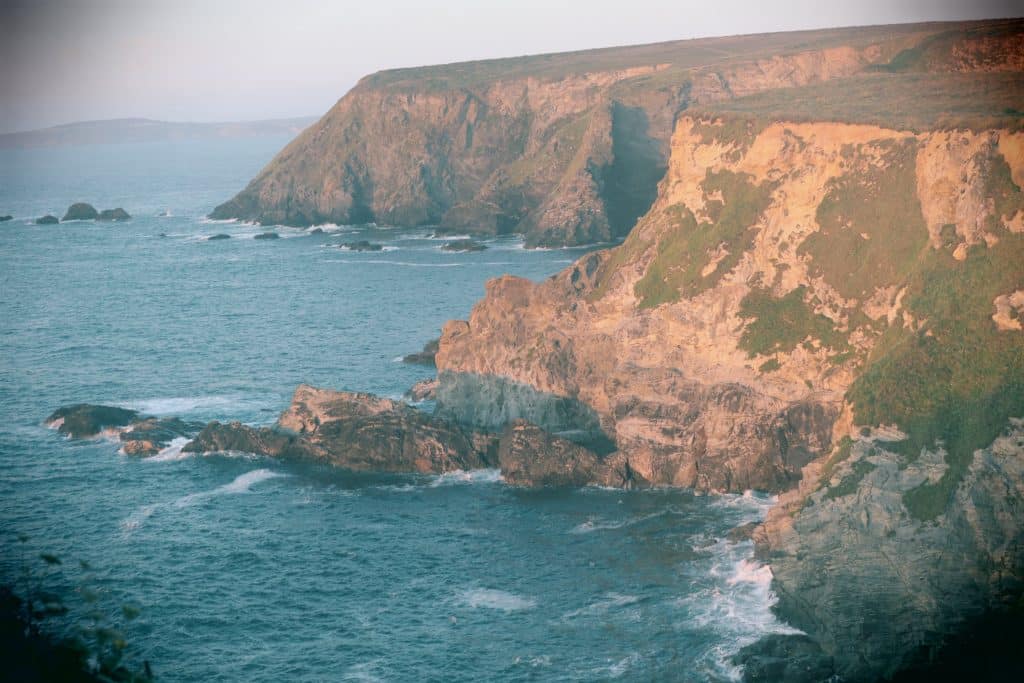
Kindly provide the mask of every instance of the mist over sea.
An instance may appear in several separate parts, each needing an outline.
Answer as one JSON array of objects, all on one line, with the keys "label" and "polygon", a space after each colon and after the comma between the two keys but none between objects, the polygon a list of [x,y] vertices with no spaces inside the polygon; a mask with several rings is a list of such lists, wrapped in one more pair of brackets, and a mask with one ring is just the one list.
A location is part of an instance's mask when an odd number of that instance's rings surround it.
[{"label": "mist over sea", "polygon": [[[731,527],[762,518],[771,500],[754,494],[702,498],[685,491],[521,491],[506,487],[492,470],[427,477],[371,476],[246,456],[186,456],[178,444],[150,459],[123,456],[113,440],[67,441],[41,424],[53,409],[76,401],[120,405],[150,414],[271,424],[298,383],[398,396],[433,370],[395,361],[437,335],[445,320],[466,317],[488,278],[508,272],[539,281],[563,268],[586,250],[525,251],[517,238],[490,239],[484,252],[448,254],[430,230],[320,226],[323,232],[210,222],[204,214],[240,189],[288,140],[277,137],[0,151],[0,213],[15,216],[0,226],[0,578],[12,581],[25,561],[45,552],[94,565],[104,609],[132,601],[143,613],[126,629],[133,657],[149,660],[161,681],[442,680],[730,680],[738,674],[728,657],[766,632],[786,630],[770,613],[770,572],[752,562],[752,545],[723,540]],[[37,227],[35,217],[62,212],[76,200],[102,208],[124,207],[135,218],[121,223],[74,222]],[[344,251],[338,244],[363,239],[385,245],[381,252]],[[268,228],[283,239],[251,239]],[[206,242],[218,232],[233,238]]]}]

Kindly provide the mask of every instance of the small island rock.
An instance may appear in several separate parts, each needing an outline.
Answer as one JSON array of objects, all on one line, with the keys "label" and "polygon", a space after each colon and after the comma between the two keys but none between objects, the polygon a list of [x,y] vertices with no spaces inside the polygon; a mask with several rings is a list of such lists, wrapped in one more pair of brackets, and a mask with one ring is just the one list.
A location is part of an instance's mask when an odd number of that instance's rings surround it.
[{"label": "small island rock", "polygon": [[99,215],[96,209],[90,204],[83,202],[78,202],[69,206],[61,221],[80,220],[95,220]]},{"label": "small island rock", "polygon": [[44,216],[39,218],[34,222],[38,225],[52,225],[59,223],[58,217],[48,214]]},{"label": "small island rock", "polygon": [[132,217],[122,208],[119,207],[114,209],[106,209],[100,212],[96,220],[105,221],[113,221],[128,220]]}]

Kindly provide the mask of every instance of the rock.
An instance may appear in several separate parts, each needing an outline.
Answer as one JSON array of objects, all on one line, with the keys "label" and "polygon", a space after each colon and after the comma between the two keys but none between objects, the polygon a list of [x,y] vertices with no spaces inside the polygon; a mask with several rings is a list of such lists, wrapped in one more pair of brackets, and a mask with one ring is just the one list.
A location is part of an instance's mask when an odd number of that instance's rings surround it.
[{"label": "rock", "polygon": [[100,215],[97,211],[91,204],[81,202],[70,205],[61,221],[78,220],[94,220]]},{"label": "rock", "polygon": [[236,421],[226,424],[214,421],[206,425],[195,438],[182,448],[183,452],[206,453],[239,452],[277,457],[287,453],[300,456],[307,454],[301,439],[293,435],[267,428],[254,428]]},{"label": "rock", "polygon": [[264,232],[254,236],[254,239],[259,240],[274,240],[279,239],[280,236],[275,232]]},{"label": "rock", "polygon": [[223,233],[219,233],[208,237],[206,241],[215,241],[231,239],[231,235]]},{"label": "rock", "polygon": [[478,242],[468,239],[464,239],[445,243],[441,248],[443,251],[456,252],[479,252],[487,249],[487,246]]},{"label": "rock", "polygon": [[805,635],[776,635],[765,637],[754,643],[743,648],[734,658],[735,663],[744,666],[743,679],[746,683],[823,683],[830,680],[834,673],[832,659],[823,652],[818,644]]},{"label": "rock", "polygon": [[80,403],[59,408],[46,419],[46,424],[60,433],[75,438],[86,438],[98,435],[106,428],[115,428],[127,426],[137,419],[139,415],[136,411],[117,407]]},{"label": "rock", "polygon": [[168,237],[167,233],[162,232],[158,234],[158,237],[162,238],[166,238]]},{"label": "rock", "polygon": [[751,540],[755,532],[761,524],[758,522],[751,522],[733,528],[727,533],[727,538],[730,542],[735,543]]},{"label": "rock", "polygon": [[339,248],[350,251],[383,251],[383,245],[375,243],[372,243],[366,240],[359,240],[361,241],[347,242],[339,245]]},{"label": "rock", "polygon": [[168,446],[174,439],[188,436],[194,434],[202,428],[203,424],[194,422],[187,422],[175,417],[158,418],[154,417],[144,417],[132,421],[129,427],[120,433],[119,437],[125,454],[142,456],[149,455],[155,455]]},{"label": "rock", "polygon": [[435,400],[438,381],[436,378],[429,378],[416,383],[406,392],[405,396],[411,400],[417,402],[431,400]]},{"label": "rock", "polygon": [[106,209],[100,212],[97,218],[100,221],[118,221],[131,219],[131,216],[122,208],[116,208],[114,209]]},{"label": "rock", "polygon": [[319,235],[324,234],[324,230],[318,227],[313,229],[308,232],[309,235]]},{"label": "rock", "polygon": [[606,464],[593,452],[577,444],[551,434],[536,426],[522,420],[518,420],[508,426],[500,438],[498,453],[499,466],[505,481],[511,485],[529,487],[578,487],[596,484],[610,484],[613,478]]},{"label": "rock", "polygon": [[59,219],[52,215],[48,214],[38,219],[34,222],[38,225],[53,225],[59,223]]},{"label": "rock", "polygon": [[437,352],[439,344],[439,339],[432,339],[425,343],[423,349],[419,352],[409,354],[403,357],[402,362],[413,364],[434,365],[435,361],[435,356]]},{"label": "rock", "polygon": [[12,220],[13,217],[10,215],[3,215],[1,216],[0,217],[0,223],[5,222]]}]

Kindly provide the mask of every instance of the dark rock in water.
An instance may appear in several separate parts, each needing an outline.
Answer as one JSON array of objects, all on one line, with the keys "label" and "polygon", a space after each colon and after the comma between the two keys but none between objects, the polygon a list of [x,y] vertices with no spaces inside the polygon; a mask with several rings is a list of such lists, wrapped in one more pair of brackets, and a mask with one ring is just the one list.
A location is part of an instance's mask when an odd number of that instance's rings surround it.
[{"label": "dark rock in water", "polygon": [[759,522],[751,522],[733,528],[727,533],[727,538],[730,542],[735,543],[752,540],[754,533],[760,525]]},{"label": "dark rock in water", "polygon": [[70,205],[61,221],[78,220],[95,220],[99,215],[96,209],[90,204],[83,202],[80,202]]},{"label": "dark rock in water", "polygon": [[452,252],[478,252],[487,249],[487,246],[470,239],[465,239],[461,240],[455,240],[444,244],[441,248],[442,250]]},{"label": "dark rock in water", "polygon": [[168,237],[167,233],[164,233],[162,232],[158,234],[158,237],[163,238],[164,238]]},{"label": "dark rock in water", "polygon": [[264,232],[254,236],[254,239],[260,240],[279,239],[280,236],[275,232]]},{"label": "dark rock in water", "polygon": [[46,424],[64,434],[74,438],[85,438],[95,436],[102,432],[104,428],[121,427],[129,425],[138,418],[138,413],[133,410],[115,407],[82,403],[59,408],[46,419]]},{"label": "dark rock in water", "polygon": [[207,241],[213,241],[231,239],[231,235],[223,233],[219,233],[221,234],[216,234],[207,238]]},{"label": "dark rock in water", "polygon": [[172,440],[194,434],[204,426],[200,423],[187,422],[175,417],[162,418],[146,417],[132,422],[129,428],[120,433],[123,451],[128,455],[153,455],[169,445]]},{"label": "dark rock in water", "polygon": [[289,452],[298,455],[303,454],[302,441],[299,437],[268,428],[256,428],[245,425],[237,421],[226,424],[214,421],[206,425],[195,438],[182,448],[183,452],[207,453],[226,452],[240,452],[274,456],[280,456]]},{"label": "dark rock in water", "polygon": [[128,220],[132,217],[121,207],[113,209],[106,209],[100,212],[96,220],[105,221],[113,221]]},{"label": "dark rock in water", "polygon": [[0,216],[0,222],[6,222],[12,220],[13,217],[10,215],[2,215],[4,216]]},{"label": "dark rock in water", "polygon": [[405,393],[406,397],[413,401],[419,401],[434,400],[436,397],[436,392],[439,381],[435,378],[429,378],[416,383]]},{"label": "dark rock in water", "polygon": [[755,682],[774,683],[818,683],[830,680],[834,673],[832,658],[827,656],[818,644],[804,634],[784,635],[774,634],[763,638],[751,645],[745,647],[734,657],[734,661],[744,667],[744,681],[751,683]]},{"label": "dark rock in water", "polygon": [[507,483],[518,486],[537,487],[578,487],[593,484],[611,484],[613,479],[606,464],[592,451],[568,440],[559,437],[523,420],[517,420],[506,428],[500,439],[498,454],[500,468]]},{"label": "dark rock in water", "polygon": [[339,245],[339,248],[351,251],[382,251],[383,245],[363,240],[359,240],[361,241],[349,242]]},{"label": "dark rock in water", "polygon": [[38,219],[34,222],[38,225],[51,225],[58,224],[59,222],[58,218],[52,215],[48,214]]},{"label": "dark rock in water", "polygon": [[308,232],[308,234],[313,235],[317,235],[324,234],[324,230],[323,229],[318,227],[313,229]]},{"label": "dark rock in water", "polygon": [[404,356],[402,360],[405,363],[415,364],[434,365],[436,356],[439,346],[439,339],[434,339],[427,342],[421,351]]}]

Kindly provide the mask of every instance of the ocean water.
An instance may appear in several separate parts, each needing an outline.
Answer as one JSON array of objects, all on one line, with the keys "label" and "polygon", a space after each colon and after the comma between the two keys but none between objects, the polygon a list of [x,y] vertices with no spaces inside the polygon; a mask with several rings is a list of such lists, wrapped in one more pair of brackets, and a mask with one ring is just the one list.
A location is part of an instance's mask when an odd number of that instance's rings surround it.
[{"label": "ocean water", "polygon": [[[45,576],[73,595],[76,560],[90,562],[101,608],[114,616],[122,603],[139,604],[142,616],[125,626],[132,658],[149,661],[161,681],[733,680],[739,673],[728,658],[764,633],[787,630],[771,615],[770,572],[752,561],[752,546],[722,540],[735,525],[762,518],[772,500],[756,494],[704,497],[685,491],[522,491],[506,487],[494,471],[399,477],[373,476],[244,456],[181,457],[180,444],[145,460],[121,455],[112,440],[67,441],[41,424],[60,405],[81,401],[128,406],[151,414],[271,424],[299,382],[397,396],[431,370],[394,361],[436,335],[446,319],[467,316],[488,278],[507,272],[538,280],[561,270],[584,250],[529,251],[514,239],[491,240],[483,253],[445,254],[429,231],[323,226],[324,234],[278,227],[282,240],[252,240],[262,227],[208,221],[202,216],[239,189],[287,140],[266,138],[0,152],[0,212],[16,218],[0,225],[0,580],[13,582],[41,551],[59,555],[65,564]],[[48,212],[60,216],[73,201],[89,201],[99,209],[122,206],[136,218],[129,222],[34,226],[31,219]],[[383,252],[350,252],[336,246],[360,238],[383,243]],[[204,237],[223,232],[234,239],[207,242]]]}]

